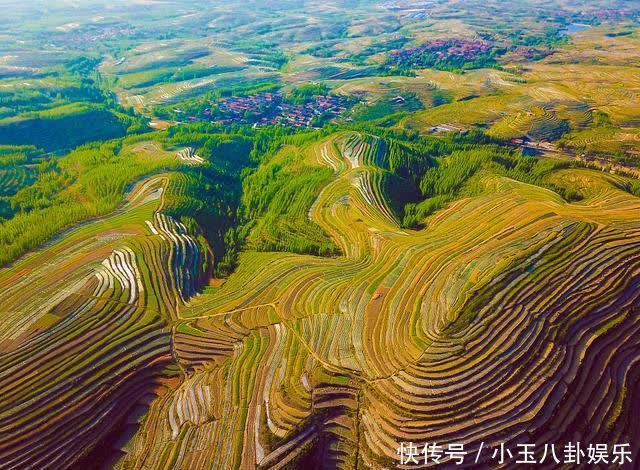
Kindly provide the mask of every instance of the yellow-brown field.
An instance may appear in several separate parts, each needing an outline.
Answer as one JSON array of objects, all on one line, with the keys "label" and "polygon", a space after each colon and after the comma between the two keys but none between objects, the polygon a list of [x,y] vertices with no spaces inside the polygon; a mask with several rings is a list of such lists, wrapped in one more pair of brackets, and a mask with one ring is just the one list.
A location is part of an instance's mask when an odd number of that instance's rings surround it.
[{"label": "yellow-brown field", "polygon": [[[336,174],[318,196],[308,215],[340,246],[343,256],[327,258],[281,253],[243,252],[238,268],[216,292],[193,295],[193,281],[200,275],[201,255],[184,227],[162,214],[163,175],[145,181],[132,193],[122,213],[74,231],[0,273],[0,300],[6,311],[0,323],[2,380],[9,381],[0,400],[2,459],[21,468],[71,464],[113,430],[129,422],[130,439],[113,442],[103,453],[119,459],[119,468],[277,468],[314,462],[324,466],[387,468],[395,464],[399,442],[462,442],[470,449],[506,442],[626,442],[634,433],[638,399],[640,243],[640,199],[618,189],[625,179],[590,170],[562,170],[553,177],[580,190],[585,199],[571,205],[549,190],[490,174],[483,176],[481,195],[462,199],[430,217],[425,230],[401,230],[381,191],[372,140],[356,134],[340,133],[302,148],[310,164],[329,166]],[[25,288],[42,294],[24,299]],[[58,447],[61,432],[70,445]],[[148,405],[145,417],[133,409]]]},{"label": "yellow-brown field", "polygon": [[[502,138],[513,138],[527,135],[536,140],[556,141],[564,131],[571,129],[562,141],[569,148],[577,152],[584,151],[609,155],[637,153],[637,125],[640,120],[640,73],[634,60],[640,55],[640,43],[636,34],[610,38],[602,28],[593,28],[572,36],[571,42],[561,47],[552,55],[540,61],[521,64],[504,65],[503,70],[484,69],[467,71],[462,74],[429,69],[418,71],[415,77],[384,77],[357,79],[340,85],[338,91],[345,93],[361,92],[373,102],[384,97],[413,93],[424,103],[426,109],[403,118],[398,126],[425,132],[436,126],[446,124],[468,129],[477,126],[488,129],[489,134]],[[449,93],[451,103],[433,106],[433,90]]]},{"label": "yellow-brown field", "polygon": [[[499,449],[533,446],[540,468],[568,468],[566,445],[583,445],[581,468],[617,468],[612,449],[629,444],[630,468],[640,468],[640,54],[640,8],[631,0],[368,0],[207,2],[200,0],[48,2],[45,15],[27,2],[9,0],[0,34],[0,470],[113,468],[118,470],[520,468],[519,454],[501,461]],[[423,455],[426,443],[447,450],[462,444],[467,455],[462,466],[447,452],[439,461]],[[608,462],[593,463],[593,446],[607,446]],[[402,454],[406,444],[417,445],[412,465]]]}]

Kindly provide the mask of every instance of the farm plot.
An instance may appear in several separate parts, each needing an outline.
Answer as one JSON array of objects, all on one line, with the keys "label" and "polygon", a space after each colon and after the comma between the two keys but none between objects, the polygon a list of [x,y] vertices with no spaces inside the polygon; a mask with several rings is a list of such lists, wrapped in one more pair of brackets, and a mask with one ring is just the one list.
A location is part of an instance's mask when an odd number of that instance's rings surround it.
[{"label": "farm plot", "polygon": [[[635,409],[637,395],[620,384],[635,383],[640,349],[637,318],[640,227],[633,214],[640,208],[640,200],[619,189],[620,181],[592,170],[565,170],[556,177],[580,187],[585,199],[572,205],[549,190],[488,174],[483,177],[484,193],[464,199],[430,217],[427,230],[401,230],[387,214],[379,185],[375,138],[347,132],[318,143],[309,156],[335,173],[320,193],[308,214],[339,246],[344,256],[328,258],[283,253],[244,252],[238,269],[217,292],[197,297],[180,310],[175,330],[175,351],[188,379],[153,405],[142,430],[124,461],[124,466],[201,468],[212,464],[216,467],[298,465],[312,457],[326,466],[387,468],[395,462],[398,442],[464,442],[468,449],[513,440],[537,443],[575,439],[606,441],[623,437],[633,426],[623,409]],[[595,427],[584,422],[588,415],[608,426]],[[622,381],[607,379],[616,373]]]},{"label": "farm plot", "polygon": [[[171,371],[171,319],[176,317],[179,306],[194,295],[202,273],[203,256],[184,225],[159,211],[168,180],[167,176],[156,176],[141,182],[130,193],[121,213],[74,229],[43,249],[26,256],[0,272],[0,302],[4,308],[0,328],[2,397],[0,401],[2,437],[0,441],[0,461],[23,468],[41,468],[51,465],[62,468],[81,464],[82,459],[119,428],[135,408],[162,391],[177,373]],[[25,298],[25,288],[33,294]],[[58,445],[62,438],[67,445]]]}]

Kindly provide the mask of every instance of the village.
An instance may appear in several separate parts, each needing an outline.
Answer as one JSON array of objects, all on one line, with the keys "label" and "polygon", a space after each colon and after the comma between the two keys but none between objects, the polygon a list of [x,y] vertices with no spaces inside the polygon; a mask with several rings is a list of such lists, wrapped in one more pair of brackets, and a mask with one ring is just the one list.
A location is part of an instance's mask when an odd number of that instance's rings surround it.
[{"label": "village", "polygon": [[302,103],[289,102],[283,94],[274,92],[262,92],[249,95],[229,97],[210,102],[211,107],[204,109],[200,115],[192,115],[187,118],[191,121],[207,121],[218,124],[245,123],[252,123],[256,125],[281,125],[295,127],[308,127],[317,126],[329,120],[342,114],[349,106],[348,98],[338,95],[317,95]]},{"label": "village", "polygon": [[491,45],[483,41],[475,41],[455,38],[453,39],[438,39],[430,41],[418,46],[400,50],[390,53],[390,57],[389,61],[399,67],[430,67],[446,61],[453,61],[457,63],[461,61],[473,61],[485,56],[489,56],[493,49]]}]

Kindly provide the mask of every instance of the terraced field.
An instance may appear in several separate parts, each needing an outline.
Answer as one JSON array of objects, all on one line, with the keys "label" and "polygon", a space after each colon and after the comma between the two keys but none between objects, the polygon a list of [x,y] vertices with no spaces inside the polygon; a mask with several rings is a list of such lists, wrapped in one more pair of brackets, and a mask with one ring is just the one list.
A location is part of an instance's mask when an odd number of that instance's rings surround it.
[{"label": "terraced field", "polygon": [[[516,66],[501,71],[485,70],[472,71],[463,75],[429,70],[420,71],[416,78],[394,78],[370,82],[358,81],[341,86],[341,90],[366,92],[374,96],[389,88],[400,95],[420,89],[418,96],[427,105],[425,110],[409,114],[400,121],[399,126],[428,132],[432,127],[447,124],[466,129],[478,126],[488,129],[488,133],[497,137],[509,139],[525,135],[533,139],[551,142],[559,140],[566,132],[564,142],[573,150],[611,155],[628,153],[636,156],[637,141],[635,132],[638,120],[638,69],[617,59],[638,44],[633,40],[626,41],[606,39],[603,29],[595,29],[563,47],[555,54],[547,58],[530,64],[522,71]],[[585,56],[605,49],[590,42],[589,50],[583,37],[594,42],[596,37],[606,45],[606,53],[613,57],[610,62],[599,61]],[[454,101],[434,106],[428,95],[435,90],[448,94]]]},{"label": "terraced field", "polygon": [[[309,215],[336,243],[344,255],[329,258],[283,253],[243,252],[237,269],[217,291],[193,296],[205,261],[184,226],[162,213],[166,176],[153,177],[140,184],[128,197],[124,212],[75,230],[0,273],[5,314],[0,325],[2,340],[2,460],[11,468],[41,468],[45,459],[60,468],[96,456],[94,446],[125,468],[277,468],[314,462],[324,466],[384,468],[395,464],[398,442],[463,442],[470,451],[504,442],[626,442],[637,436],[639,335],[637,318],[640,275],[640,228],[636,216],[640,200],[618,188],[625,180],[591,170],[562,170],[554,176],[557,183],[578,187],[585,199],[571,205],[551,191],[490,174],[483,176],[484,192],[476,197],[459,200],[431,217],[426,230],[400,230],[381,185],[386,156],[383,140],[359,133],[339,133],[305,148],[309,164],[330,166],[335,174],[309,210]],[[25,300],[22,294],[27,284],[42,294]],[[487,452],[479,462],[489,464],[491,453]]]},{"label": "terraced field", "polygon": [[[6,142],[0,137],[0,390],[0,469],[260,469],[517,468],[519,455],[500,463],[501,447],[535,446],[540,468],[573,468],[554,461],[568,443],[630,447],[631,468],[640,468],[640,172],[638,162],[640,135],[640,9],[630,0],[594,0],[292,1],[206,2],[202,0],[49,2],[44,15],[38,3],[8,0],[0,26],[0,112]],[[439,461],[424,462],[424,445],[464,444],[464,466],[445,454]],[[406,442],[417,445],[418,461],[404,466],[398,452]],[[616,468],[610,451],[609,462],[591,466],[588,453],[579,468]]]},{"label": "terraced field", "polygon": [[0,461],[5,468],[63,468],[78,464],[115,430],[122,427],[137,408],[141,408],[177,375],[172,360],[170,319],[176,317],[178,306],[193,295],[202,276],[203,256],[183,225],[162,213],[162,198],[168,182],[167,176],[156,176],[136,185],[119,214],[97,222],[80,226],[42,249],[25,257],[0,273],[2,320],[0,324],[0,382],[3,393],[0,405],[1,422]]}]

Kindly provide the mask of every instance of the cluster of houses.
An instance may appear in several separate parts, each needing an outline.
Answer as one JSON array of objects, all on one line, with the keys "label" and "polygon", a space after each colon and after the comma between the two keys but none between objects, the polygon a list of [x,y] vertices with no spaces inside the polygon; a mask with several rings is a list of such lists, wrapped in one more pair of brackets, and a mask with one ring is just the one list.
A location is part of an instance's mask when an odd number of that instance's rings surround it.
[{"label": "cluster of houses", "polygon": [[[79,25],[70,29],[65,29],[68,25],[56,28],[61,33],[52,36],[51,43],[59,47],[85,47],[89,43],[95,43],[101,41],[128,38],[136,38],[140,36],[140,32],[134,28],[111,25],[92,25],[85,26]],[[69,25],[76,25],[74,22]]]},{"label": "cluster of houses", "polygon": [[283,103],[279,108],[280,114],[268,122],[272,124],[279,124],[288,125],[296,127],[310,127],[313,123],[314,119],[321,117],[336,117],[343,113],[347,108],[345,98],[337,95],[319,95],[314,97],[312,101],[304,104],[291,104]]},{"label": "cluster of houses", "polygon": [[589,13],[594,17],[599,20],[607,20],[625,18],[632,18],[640,16],[640,8],[632,9],[599,9]]},{"label": "cluster of houses", "polygon": [[280,94],[269,92],[263,92],[246,96],[225,98],[213,104],[217,104],[219,111],[231,118],[239,116],[244,117],[247,112],[254,112],[265,111],[279,104],[282,98]]},{"label": "cluster of houses", "polygon": [[[310,127],[319,119],[324,118],[328,119],[341,115],[347,108],[347,98],[337,95],[320,95],[314,96],[307,102],[300,104],[291,103],[287,102],[282,94],[270,92],[262,92],[246,96],[224,98],[216,102],[211,103],[212,107],[204,110],[202,114],[202,119],[221,124],[238,123],[252,123],[262,125],[284,125],[296,127]],[[196,116],[190,116],[189,120],[197,120]]]},{"label": "cluster of houses", "polygon": [[469,60],[475,60],[479,55],[491,52],[491,46],[487,43],[483,41],[475,41],[464,39],[454,38],[452,39],[439,39],[427,42],[419,46],[408,48],[393,52],[389,55],[392,61],[401,64],[410,64],[418,62],[425,56],[432,56],[437,59],[444,59],[454,57],[460,57]]}]

